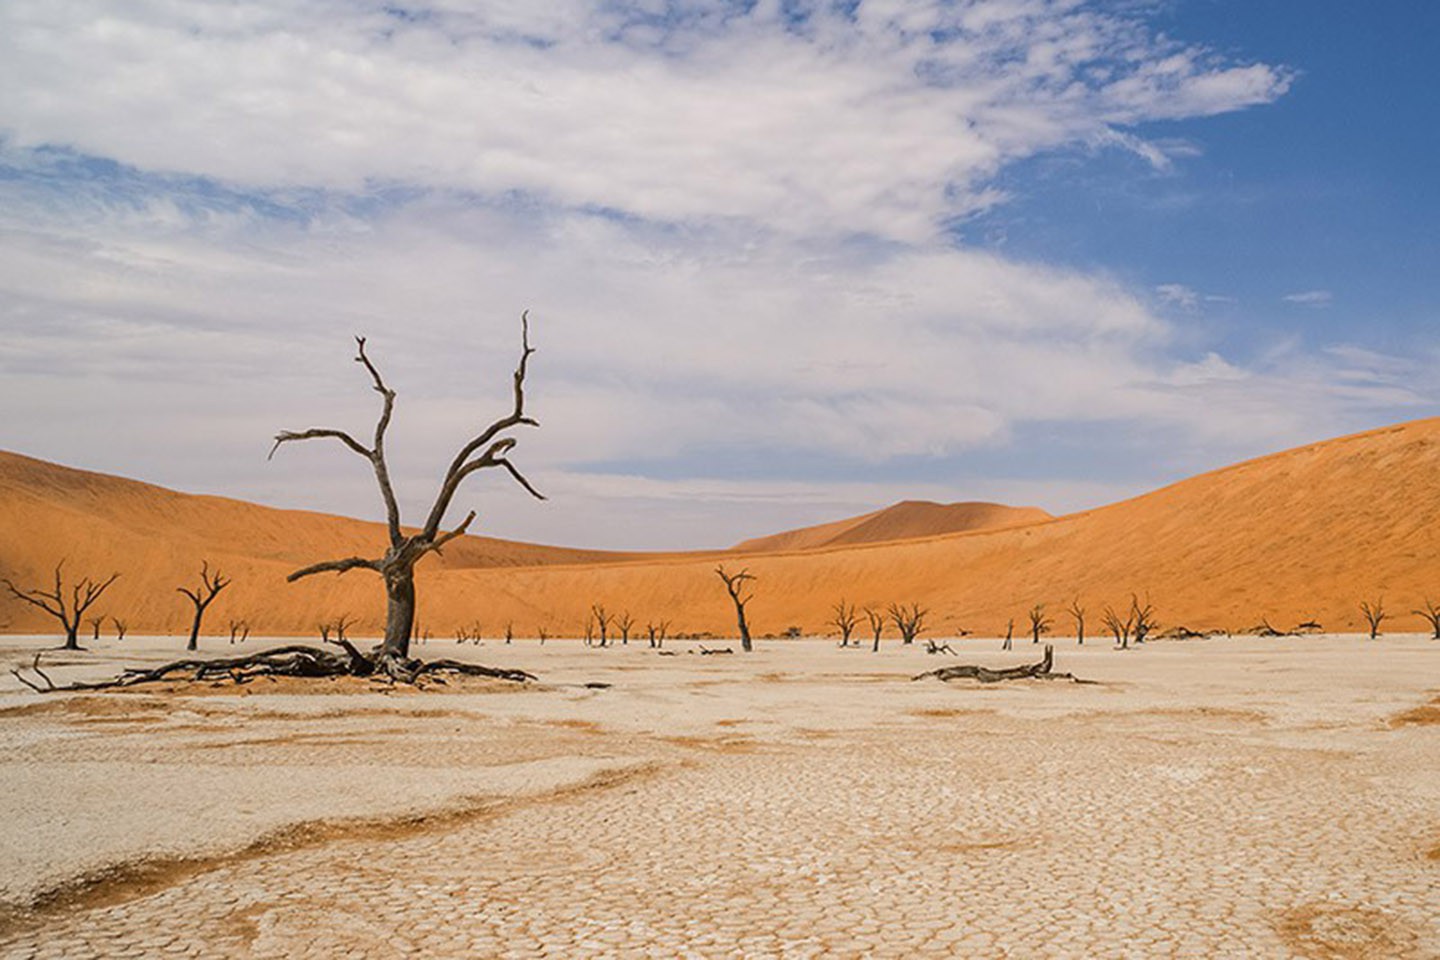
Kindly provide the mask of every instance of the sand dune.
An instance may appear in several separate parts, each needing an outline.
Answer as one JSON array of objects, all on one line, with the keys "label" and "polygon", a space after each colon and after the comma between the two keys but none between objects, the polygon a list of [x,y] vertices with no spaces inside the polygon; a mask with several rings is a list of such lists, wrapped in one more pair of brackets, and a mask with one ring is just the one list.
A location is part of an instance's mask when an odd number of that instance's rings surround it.
[{"label": "sand dune", "polygon": [[1032,507],[1016,507],[984,502],[968,502],[941,504],[928,501],[902,501],[884,509],[834,522],[801,528],[742,542],[733,548],[737,552],[777,552],[890,541],[1016,526],[1054,519],[1047,511]]},{"label": "sand dune", "polygon": [[[518,632],[577,633],[592,602],[631,612],[638,621],[668,619],[672,630],[731,632],[731,609],[712,571],[717,558],[748,566],[759,578],[750,611],[757,632],[825,631],[828,608],[842,596],[861,605],[916,601],[932,609],[932,632],[1000,632],[1034,603],[1046,603],[1063,631],[1071,628],[1060,609],[1078,596],[1088,608],[1094,635],[1102,606],[1149,594],[1164,625],[1244,629],[1266,618],[1279,627],[1314,618],[1333,631],[1359,629],[1358,600],[1383,596],[1393,615],[1386,629],[1418,631],[1424,624],[1409,612],[1428,595],[1440,600],[1440,483],[1440,420],[1424,420],[1299,448],[1193,478],[1129,501],[1040,523],[898,541],[760,553],[651,555],[597,554],[476,539],[421,568],[421,626],[442,637],[477,619],[492,637],[510,620]],[[76,571],[124,573],[104,606],[129,618],[132,631],[175,631],[185,625],[185,603],[174,591],[207,557],[237,577],[212,610],[213,630],[231,616],[245,616],[262,632],[308,634],[318,620],[345,612],[360,617],[361,631],[377,631],[384,611],[376,578],[363,571],[288,586],[282,577],[297,564],[352,552],[373,553],[382,538],[375,525],[179,494],[9,456],[0,461],[0,499],[7,521],[0,535],[0,574],[26,580],[43,577],[62,555]],[[0,620],[11,630],[45,629],[46,623],[8,598],[0,598]],[[834,533],[852,534],[873,517]]]}]

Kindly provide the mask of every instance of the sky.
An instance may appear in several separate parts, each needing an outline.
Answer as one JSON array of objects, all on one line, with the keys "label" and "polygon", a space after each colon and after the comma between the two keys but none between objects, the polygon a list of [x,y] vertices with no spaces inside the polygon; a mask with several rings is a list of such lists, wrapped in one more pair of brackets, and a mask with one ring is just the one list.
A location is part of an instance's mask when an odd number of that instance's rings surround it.
[{"label": "sky", "polygon": [[265,458],[275,432],[326,426],[369,435],[379,402],[353,358],[356,334],[399,397],[386,447],[405,516],[424,516],[444,466],[470,435],[507,410],[522,310],[531,316],[530,414],[511,458],[549,498],[533,502],[498,470],[472,476],[452,509],[479,511],[473,531],[513,539],[619,549],[703,549],[910,499],[993,500],[1066,512],[1105,504],[1254,455],[1440,412],[1440,188],[1437,184],[1440,5],[1399,0],[954,0],[756,0],[412,0],[4,0],[0,19],[0,448],[183,490],[371,518],[384,516],[366,463],[338,444],[312,440]]}]

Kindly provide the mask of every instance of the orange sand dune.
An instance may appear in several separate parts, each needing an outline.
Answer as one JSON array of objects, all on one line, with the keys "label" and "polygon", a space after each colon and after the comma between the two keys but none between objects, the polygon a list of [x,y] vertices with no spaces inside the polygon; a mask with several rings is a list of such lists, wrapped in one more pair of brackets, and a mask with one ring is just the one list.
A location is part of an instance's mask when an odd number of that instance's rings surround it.
[{"label": "orange sand dune", "polygon": [[859,516],[744,541],[733,548],[737,552],[775,552],[880,542],[1023,525],[1053,519],[1046,511],[1032,507],[1012,507],[994,503],[972,502],[941,504],[928,501],[903,501],[886,508]]},{"label": "orange sand dune", "polygon": [[[1383,595],[1393,617],[1385,629],[1419,631],[1424,624],[1409,612],[1427,596],[1440,598],[1440,419],[1420,421],[1303,447],[1196,477],[1133,500],[1047,522],[908,540],[767,553],[644,555],[598,554],[480,540],[420,568],[422,628],[442,637],[475,620],[492,636],[513,620],[517,633],[577,634],[592,602],[631,612],[638,622],[666,619],[673,630],[733,633],[731,610],[713,570],[717,557],[758,575],[750,614],[757,633],[780,632],[790,625],[823,632],[829,607],[841,597],[860,604],[916,602],[931,608],[931,633],[1000,632],[1034,603],[1045,603],[1062,631],[1071,626],[1060,610],[1078,596],[1090,612],[1089,632],[1099,633],[1099,612],[1106,603],[1125,604],[1132,591],[1151,598],[1164,625],[1241,629],[1267,618],[1278,627],[1316,618],[1332,631],[1359,629],[1358,601]],[[132,631],[181,630],[187,610],[173,587],[192,576],[203,555],[236,576],[236,584],[216,601],[210,624],[217,631],[230,616],[245,616],[259,632],[307,634],[320,619],[346,613],[360,617],[360,633],[378,631],[384,602],[376,578],[364,570],[289,586],[282,578],[299,563],[350,553],[373,554],[382,537],[376,525],[179,494],[12,457],[0,459],[0,500],[7,521],[0,530],[0,575],[35,581],[63,555],[75,571],[124,573],[102,606],[129,619]],[[10,598],[0,598],[0,619],[14,631],[48,626]]]}]

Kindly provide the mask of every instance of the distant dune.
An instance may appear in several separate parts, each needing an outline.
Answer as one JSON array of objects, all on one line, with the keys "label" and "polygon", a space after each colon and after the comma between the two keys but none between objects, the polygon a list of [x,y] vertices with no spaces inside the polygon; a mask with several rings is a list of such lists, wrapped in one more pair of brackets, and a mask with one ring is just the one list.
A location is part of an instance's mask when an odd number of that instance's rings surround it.
[{"label": "distant dune", "polygon": [[910,539],[1023,525],[1054,519],[1047,511],[1032,507],[1015,507],[983,502],[968,502],[941,504],[928,501],[903,501],[886,508],[856,517],[788,531],[742,542],[733,548],[737,552],[779,552]]},{"label": "distant dune", "polygon": [[[1440,420],[1434,418],[1311,445],[1198,476],[1128,501],[1078,514],[1020,525],[911,538],[909,517],[941,505],[902,505],[849,521],[780,536],[778,550],[701,554],[607,554],[469,538],[421,565],[419,583],[422,627],[442,638],[475,621],[492,637],[510,620],[521,636],[543,626],[554,635],[578,633],[592,602],[631,612],[638,622],[666,619],[674,630],[732,633],[731,610],[713,570],[717,560],[748,568],[759,577],[750,611],[756,632],[825,631],[829,606],[842,597],[859,604],[918,602],[931,609],[932,632],[1000,632],[1034,603],[1046,603],[1061,632],[1072,628],[1060,610],[1078,596],[1090,612],[1089,632],[1096,635],[1103,605],[1126,603],[1132,591],[1150,597],[1164,626],[1243,629],[1265,618],[1282,627],[1315,618],[1334,631],[1359,629],[1358,601],[1383,596],[1392,616],[1385,629],[1419,631],[1424,624],[1409,612],[1428,596],[1440,599]],[[123,573],[103,607],[128,619],[132,632],[181,630],[187,612],[174,587],[193,578],[203,557],[235,576],[235,585],[215,602],[209,626],[217,632],[231,616],[248,618],[258,632],[306,634],[321,620],[343,613],[359,616],[361,633],[379,631],[384,605],[377,579],[365,570],[286,585],[284,575],[301,563],[353,553],[373,555],[384,538],[378,525],[183,494],[7,455],[0,457],[0,575],[39,583],[62,556],[73,572]],[[0,597],[0,620],[10,631],[50,629],[47,623],[9,597]],[[887,515],[907,520],[863,530]],[[847,543],[838,538],[857,535],[882,542]]]}]

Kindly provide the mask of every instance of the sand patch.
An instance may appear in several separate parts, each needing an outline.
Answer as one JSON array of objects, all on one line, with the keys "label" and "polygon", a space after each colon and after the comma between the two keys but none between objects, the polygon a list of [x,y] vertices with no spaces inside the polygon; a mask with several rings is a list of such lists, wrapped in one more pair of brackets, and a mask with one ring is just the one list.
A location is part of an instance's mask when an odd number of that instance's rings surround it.
[{"label": "sand patch", "polygon": [[1440,725],[1440,697],[1430,702],[1393,716],[1388,721],[1389,727]]},{"label": "sand patch", "polygon": [[1423,940],[1416,930],[1381,910],[1340,904],[1308,904],[1288,910],[1276,924],[1277,932],[1289,948],[1308,960],[1394,960],[1415,955]]}]

